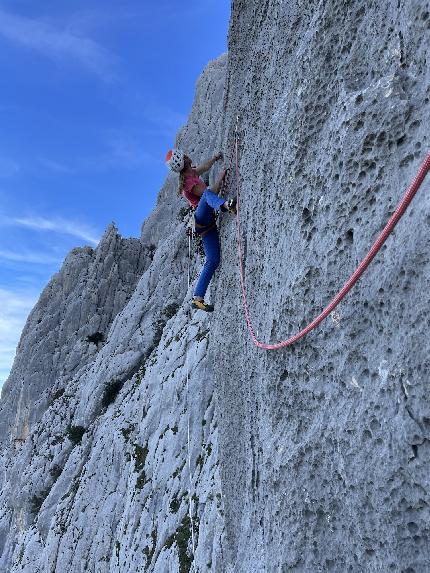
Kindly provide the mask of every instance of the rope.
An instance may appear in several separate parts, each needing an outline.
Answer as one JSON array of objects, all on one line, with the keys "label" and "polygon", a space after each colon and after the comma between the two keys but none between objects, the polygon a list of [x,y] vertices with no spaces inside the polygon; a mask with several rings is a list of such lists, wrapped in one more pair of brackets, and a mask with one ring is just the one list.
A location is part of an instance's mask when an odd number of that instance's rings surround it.
[{"label": "rope", "polygon": [[[195,556],[195,539],[193,519],[192,479],[191,466],[190,430],[189,391],[189,374],[188,351],[188,345],[186,345],[186,380],[187,402],[188,415],[187,424],[187,455],[189,479],[189,514],[191,531],[193,559],[192,568],[194,570]],[[188,259],[187,282],[188,286],[187,293],[190,286],[191,247],[191,233],[188,233]]]},{"label": "rope", "polygon": [[239,164],[238,158],[239,152],[237,119],[235,137],[235,156],[237,199],[237,237],[242,297],[244,311],[249,332],[254,345],[265,350],[274,350],[286,347],[291,345],[299,340],[319,325],[334,309],[354,286],[385,242],[404,213],[420,187],[430,168],[430,152],[429,152],[410,186],[400,201],[395,211],[367,254],[357,268],[338,293],[322,312],[309,324],[299,332],[286,340],[271,344],[267,344],[258,340],[255,334],[247,301],[241,240],[240,213],[240,197]]}]

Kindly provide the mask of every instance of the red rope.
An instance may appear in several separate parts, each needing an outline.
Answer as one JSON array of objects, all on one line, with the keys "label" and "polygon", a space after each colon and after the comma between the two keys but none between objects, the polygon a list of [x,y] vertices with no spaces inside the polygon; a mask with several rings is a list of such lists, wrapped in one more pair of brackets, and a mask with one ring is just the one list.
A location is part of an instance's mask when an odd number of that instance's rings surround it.
[{"label": "red rope", "polygon": [[242,294],[243,304],[247,325],[254,345],[265,350],[274,350],[289,346],[296,342],[318,326],[333,310],[341,301],[352,288],[367,268],[390,234],[406,210],[422,183],[430,168],[430,151],[427,155],[422,165],[410,186],[399,203],[396,209],[383,230],[357,268],[338,293],[323,311],[309,324],[302,330],[295,335],[286,340],[271,344],[267,344],[257,340],[253,327],[247,299],[244,275],[244,268],[241,241],[240,218],[240,186],[239,182],[238,147],[238,138],[236,133],[235,150],[236,170],[237,204],[237,236],[240,272],[240,279]]}]

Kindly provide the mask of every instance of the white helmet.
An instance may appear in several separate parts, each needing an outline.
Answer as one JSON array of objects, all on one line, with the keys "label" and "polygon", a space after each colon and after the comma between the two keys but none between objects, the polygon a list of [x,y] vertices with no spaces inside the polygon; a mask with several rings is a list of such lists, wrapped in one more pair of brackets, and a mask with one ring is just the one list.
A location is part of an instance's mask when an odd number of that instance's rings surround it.
[{"label": "white helmet", "polygon": [[184,159],[185,155],[183,151],[176,149],[172,150],[169,150],[166,156],[166,164],[171,170],[175,172],[180,173],[184,167]]}]

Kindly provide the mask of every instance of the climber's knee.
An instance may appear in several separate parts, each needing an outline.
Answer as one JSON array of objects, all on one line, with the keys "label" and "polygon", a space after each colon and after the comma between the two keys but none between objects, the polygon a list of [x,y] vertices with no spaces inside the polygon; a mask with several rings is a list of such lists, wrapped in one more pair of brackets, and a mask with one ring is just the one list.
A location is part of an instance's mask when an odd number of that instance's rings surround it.
[{"label": "climber's knee", "polygon": [[211,258],[207,260],[208,264],[211,268],[211,269],[216,270],[218,267],[220,263],[220,257],[218,256],[214,256],[216,257],[211,257]]}]

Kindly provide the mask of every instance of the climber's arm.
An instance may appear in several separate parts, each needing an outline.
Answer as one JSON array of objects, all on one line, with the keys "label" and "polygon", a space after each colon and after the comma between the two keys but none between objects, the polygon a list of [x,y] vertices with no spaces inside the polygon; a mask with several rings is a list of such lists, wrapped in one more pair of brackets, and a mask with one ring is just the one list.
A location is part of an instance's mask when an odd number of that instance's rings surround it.
[{"label": "climber's arm", "polygon": [[203,163],[195,168],[196,173],[199,175],[203,174],[211,168],[215,162],[223,158],[223,156],[222,152],[220,152],[217,154],[211,159]]}]

